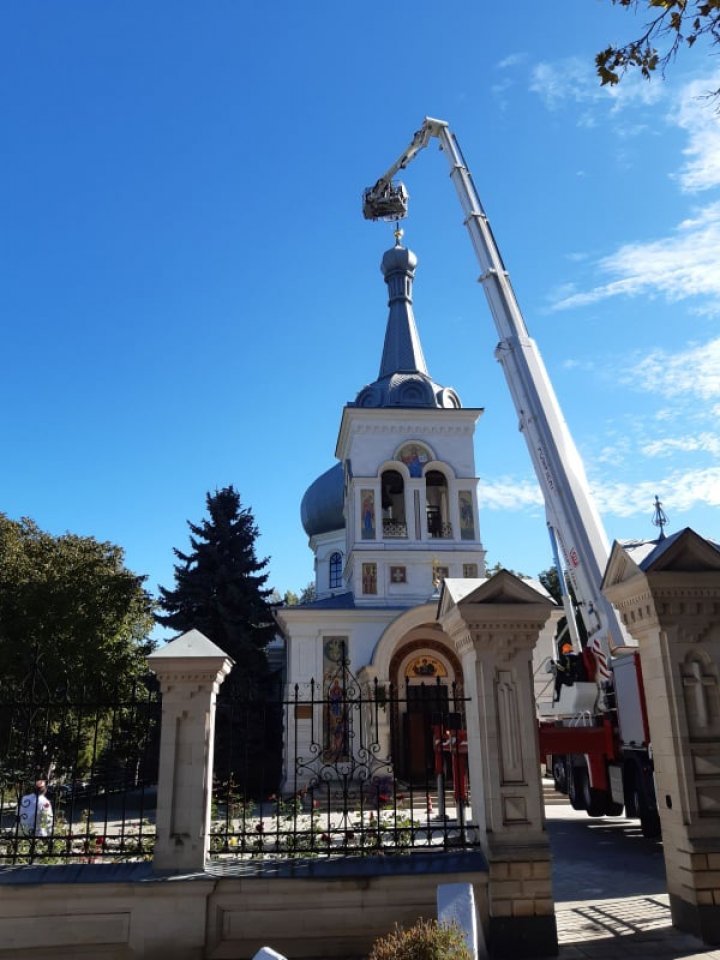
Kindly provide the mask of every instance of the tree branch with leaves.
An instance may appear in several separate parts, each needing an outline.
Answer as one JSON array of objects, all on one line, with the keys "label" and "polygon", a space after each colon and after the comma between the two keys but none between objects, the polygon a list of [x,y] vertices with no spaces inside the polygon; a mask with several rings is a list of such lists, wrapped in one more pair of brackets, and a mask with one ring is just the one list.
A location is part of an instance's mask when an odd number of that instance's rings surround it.
[{"label": "tree branch with leaves", "polygon": [[[610,0],[615,5],[637,11],[644,8],[651,16],[639,37],[620,45],[611,45],[597,54],[595,59],[597,72],[602,85],[617,85],[629,69],[638,68],[643,76],[649,80],[654,73],[664,74],[666,69],[675,59],[682,48],[692,47],[703,37],[713,44],[720,44],[720,0]],[[720,88],[712,93],[720,94]]]}]

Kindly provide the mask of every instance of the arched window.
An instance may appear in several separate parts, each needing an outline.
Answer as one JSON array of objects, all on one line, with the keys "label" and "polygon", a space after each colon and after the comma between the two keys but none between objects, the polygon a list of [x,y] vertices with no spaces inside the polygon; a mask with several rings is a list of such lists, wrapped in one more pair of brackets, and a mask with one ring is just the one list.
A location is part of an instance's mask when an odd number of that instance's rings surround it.
[{"label": "arched window", "polygon": [[342,554],[337,551],[330,555],[329,564],[329,589],[335,589],[342,587]]},{"label": "arched window", "polygon": [[399,471],[390,469],[382,472],[381,485],[383,528],[383,538],[407,538],[407,527],[405,511],[405,499],[404,480],[402,475]]},{"label": "arched window", "polygon": [[430,470],[425,474],[426,490],[427,531],[431,538],[452,539],[452,530],[448,514],[448,490],[446,477],[440,471]]}]

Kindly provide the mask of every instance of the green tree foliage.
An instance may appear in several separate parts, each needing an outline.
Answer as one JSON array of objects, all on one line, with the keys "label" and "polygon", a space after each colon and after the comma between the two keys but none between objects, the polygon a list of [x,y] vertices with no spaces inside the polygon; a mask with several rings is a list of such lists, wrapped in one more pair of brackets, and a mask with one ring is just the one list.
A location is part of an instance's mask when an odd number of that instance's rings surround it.
[{"label": "green tree foliage", "polygon": [[92,690],[95,696],[126,690],[146,671],[145,658],[152,648],[148,636],[153,624],[152,601],[143,586],[144,579],[125,568],[122,549],[112,544],[71,534],[56,536],[43,532],[31,519],[15,521],[0,513],[0,679],[20,681],[38,667],[43,683],[50,692]]},{"label": "green tree foliage", "polygon": [[562,597],[561,590],[557,568],[553,566],[538,574],[538,579],[555,601],[560,604],[562,603]]},{"label": "green tree foliage", "polygon": [[487,571],[486,576],[489,578],[500,572],[501,570],[505,570],[509,573],[521,579],[528,577],[525,573],[519,572],[504,566],[501,561],[497,561],[494,565],[487,567]]},{"label": "green tree foliage", "polygon": [[231,485],[206,496],[207,518],[196,524],[189,522],[190,550],[186,553],[176,549],[175,589],[160,588],[159,604],[164,613],[157,616],[158,622],[181,633],[194,628],[203,633],[235,661],[235,665],[219,689],[215,744],[215,775],[228,791],[243,797],[261,798],[276,788],[280,773],[282,716],[269,672],[265,649],[277,631],[270,606],[273,591],[266,587],[268,559],[257,559],[255,548],[258,531],[251,509],[242,507],[240,495]]},{"label": "green tree foliage", "polygon": [[174,567],[175,589],[160,588],[159,604],[164,613],[157,616],[158,622],[180,633],[196,628],[215,643],[235,661],[231,685],[226,680],[221,690],[230,686],[250,692],[259,688],[267,674],[266,647],[276,632],[269,601],[272,591],[266,587],[268,558],[258,560],[255,547],[258,530],[251,510],[242,507],[240,495],[232,485],[206,496],[208,517],[197,524],[188,521],[190,532],[190,551],[185,553],[175,548],[174,553],[180,562]]},{"label": "green tree foliage", "polygon": [[[713,44],[720,43],[720,0],[610,0],[615,5],[637,11],[641,8],[650,19],[645,22],[641,35],[620,46],[610,45],[596,55],[596,69],[602,84],[616,85],[630,68],[638,68],[643,76],[648,79],[657,71],[662,74],[684,46],[691,47],[701,38],[706,38]],[[720,90],[715,90],[714,95],[720,95]]]},{"label": "green tree foliage", "polygon": [[287,590],[281,599],[285,606],[293,606],[313,602],[316,598],[316,589],[314,581],[310,581],[301,591],[299,595],[295,591]]},{"label": "green tree foliage", "polygon": [[0,513],[0,763],[0,782],[12,783],[37,777],[79,778],[102,769],[125,770],[129,751],[150,728],[136,725],[132,711],[123,704],[147,673],[145,658],[152,648],[148,636],[153,624],[152,603],[139,578],[124,566],[122,549],[112,544],[71,534],[54,536],[41,530],[29,519],[14,521]]}]

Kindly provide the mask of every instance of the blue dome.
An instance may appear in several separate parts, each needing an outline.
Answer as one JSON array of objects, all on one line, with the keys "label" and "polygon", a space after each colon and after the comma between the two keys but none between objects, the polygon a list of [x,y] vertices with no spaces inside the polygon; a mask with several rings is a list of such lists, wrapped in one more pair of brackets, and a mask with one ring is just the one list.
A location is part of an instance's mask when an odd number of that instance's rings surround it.
[{"label": "blue dome", "polygon": [[344,500],[344,475],[342,463],[337,463],[314,481],[308,488],[301,502],[301,521],[306,533],[309,537],[345,528],[345,521],[343,512]]},{"label": "blue dome", "polygon": [[384,253],[381,263],[381,269],[385,277],[397,271],[408,273],[412,276],[417,265],[417,258],[413,251],[401,246],[397,245]]}]

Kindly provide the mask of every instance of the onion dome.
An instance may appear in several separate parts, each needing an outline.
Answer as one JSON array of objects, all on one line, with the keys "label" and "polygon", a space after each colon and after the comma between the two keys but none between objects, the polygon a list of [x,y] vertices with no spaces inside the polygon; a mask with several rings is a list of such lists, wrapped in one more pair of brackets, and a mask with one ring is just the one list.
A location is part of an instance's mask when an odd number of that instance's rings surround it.
[{"label": "onion dome", "polygon": [[345,528],[345,521],[343,511],[344,489],[344,478],[343,465],[338,462],[314,481],[308,488],[301,502],[301,521],[306,533],[309,537]]}]

